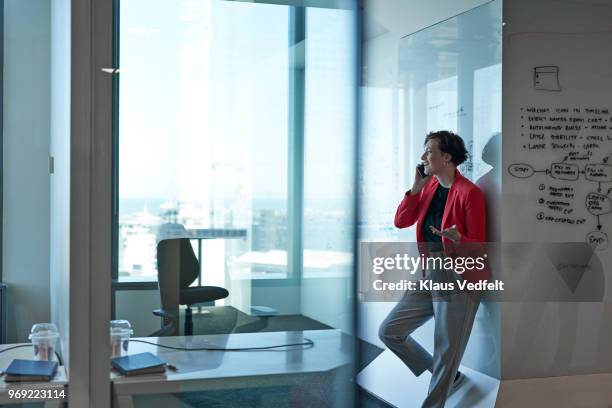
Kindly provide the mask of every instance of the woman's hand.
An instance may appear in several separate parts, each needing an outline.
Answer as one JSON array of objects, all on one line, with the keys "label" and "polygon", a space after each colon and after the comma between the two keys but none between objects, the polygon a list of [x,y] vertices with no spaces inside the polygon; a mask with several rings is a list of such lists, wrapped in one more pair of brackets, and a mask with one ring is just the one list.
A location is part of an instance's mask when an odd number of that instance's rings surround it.
[{"label": "woman's hand", "polygon": [[430,228],[431,232],[438,236],[447,238],[454,242],[458,242],[460,241],[462,236],[461,235],[458,231],[456,225],[454,225],[450,227],[441,231],[434,227],[435,226],[430,226]]},{"label": "woman's hand", "polygon": [[410,191],[412,195],[415,195],[419,193],[424,186],[425,186],[432,176],[431,174],[426,175],[428,176],[423,177],[419,174],[418,165],[416,170],[415,168],[415,178],[413,184],[413,185]]}]

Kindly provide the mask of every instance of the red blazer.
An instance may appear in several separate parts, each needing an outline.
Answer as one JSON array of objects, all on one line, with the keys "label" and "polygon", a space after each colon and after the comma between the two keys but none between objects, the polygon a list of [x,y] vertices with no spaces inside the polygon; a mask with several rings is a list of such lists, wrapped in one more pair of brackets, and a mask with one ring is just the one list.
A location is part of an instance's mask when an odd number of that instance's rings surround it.
[{"label": "red blazer", "polygon": [[[456,169],[454,181],[448,194],[441,225],[442,230],[455,225],[462,237],[460,243],[486,243],[486,214],[484,197],[482,191],[473,183],[464,177]],[[418,194],[412,195],[407,191],[396,212],[394,223],[397,228],[405,228],[417,223],[417,243],[425,242],[422,226],[431,202],[439,183],[435,176],[431,178]],[[466,249],[459,245],[455,244],[449,239],[442,237],[446,254],[452,255],[461,252],[463,257],[468,251],[473,256],[482,256],[484,247],[477,245],[468,245]],[[489,279],[490,273],[488,265],[483,270],[474,269],[466,270],[463,274],[464,279],[473,282],[483,279]],[[475,251],[478,246],[479,250]]]}]

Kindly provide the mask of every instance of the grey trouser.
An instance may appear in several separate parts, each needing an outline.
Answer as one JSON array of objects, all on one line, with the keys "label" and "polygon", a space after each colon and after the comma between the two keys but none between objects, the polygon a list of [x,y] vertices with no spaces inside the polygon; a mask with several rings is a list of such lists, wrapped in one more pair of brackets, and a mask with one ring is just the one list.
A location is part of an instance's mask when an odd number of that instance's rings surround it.
[{"label": "grey trouser", "polygon": [[[438,297],[438,293],[430,293],[430,291],[407,291],[403,297],[386,318],[379,329],[379,337],[410,369],[417,377],[426,370],[430,370],[432,374],[427,397],[423,403],[422,408],[428,408],[432,407],[443,408],[452,385],[466,347],[474,320],[480,301],[474,293],[462,292],[453,293]],[[434,343],[434,353],[433,357],[419,344],[409,336],[433,316],[435,320]]]}]

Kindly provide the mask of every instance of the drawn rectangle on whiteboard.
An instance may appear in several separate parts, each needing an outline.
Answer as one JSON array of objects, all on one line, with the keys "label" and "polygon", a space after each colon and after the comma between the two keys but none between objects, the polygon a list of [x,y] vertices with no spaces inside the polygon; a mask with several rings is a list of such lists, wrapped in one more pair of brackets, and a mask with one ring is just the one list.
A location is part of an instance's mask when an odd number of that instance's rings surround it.
[{"label": "drawn rectangle on whiteboard", "polygon": [[612,182],[612,165],[605,164],[601,163],[596,163],[592,164],[587,164],[585,167],[585,179],[596,182]]},{"label": "drawn rectangle on whiteboard", "polygon": [[536,90],[557,91],[561,91],[558,75],[559,69],[557,66],[542,66],[534,68],[534,86]]},{"label": "drawn rectangle on whiteboard", "polygon": [[578,180],[579,174],[579,170],[578,166],[574,164],[558,163],[552,163],[550,173],[552,177],[557,179],[564,180]]}]

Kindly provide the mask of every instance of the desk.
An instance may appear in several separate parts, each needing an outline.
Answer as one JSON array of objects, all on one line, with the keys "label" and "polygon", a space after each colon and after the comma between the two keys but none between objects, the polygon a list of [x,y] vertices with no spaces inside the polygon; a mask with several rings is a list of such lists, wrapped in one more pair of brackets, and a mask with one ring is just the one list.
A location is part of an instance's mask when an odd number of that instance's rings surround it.
[{"label": "desk", "polygon": [[247,229],[225,228],[216,229],[214,228],[205,228],[203,229],[186,229],[186,235],[180,236],[192,239],[231,239],[246,238],[247,234]]},{"label": "desk", "polygon": [[[0,404],[21,404],[37,402],[44,402],[45,407],[60,407],[67,403],[68,391],[68,382],[64,365],[60,366],[53,380],[49,382],[14,382],[6,383],[4,379],[0,379]],[[30,343],[20,343],[29,345],[26,347],[22,347],[5,352],[0,354],[0,369],[5,370],[13,359],[33,359],[32,347]],[[22,399],[9,397],[9,390],[51,390],[53,395],[56,392],[64,391],[65,399],[41,398],[32,398]],[[0,349],[3,350],[20,344],[2,344]]]},{"label": "desk", "polygon": [[177,367],[177,372],[166,370],[166,376],[157,375],[126,377],[111,373],[111,378],[113,389],[113,406],[117,408],[133,408],[133,395],[158,394],[280,385],[298,385],[311,375],[326,373],[342,368],[350,370],[353,357],[353,339],[337,330],[315,330],[300,332],[275,332],[220,335],[188,336],[140,338],[144,340],[167,345],[183,347],[217,347],[232,348],[262,346],[302,342],[304,337],[314,341],[314,347],[307,349],[295,348],[289,351],[226,352],[214,351],[196,351],[190,352],[165,349],[143,343],[129,342],[129,355],[149,351],[168,363]]}]

